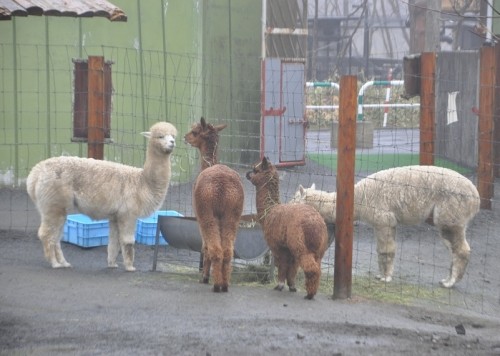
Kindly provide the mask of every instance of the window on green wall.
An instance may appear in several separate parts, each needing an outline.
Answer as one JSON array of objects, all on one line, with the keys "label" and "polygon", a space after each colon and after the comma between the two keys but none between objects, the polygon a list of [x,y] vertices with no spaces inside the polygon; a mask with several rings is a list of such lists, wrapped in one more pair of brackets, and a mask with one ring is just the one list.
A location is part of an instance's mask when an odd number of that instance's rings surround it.
[{"label": "window on green wall", "polygon": [[[88,61],[83,59],[74,59],[74,92],[73,115],[73,136],[72,141],[77,142],[87,142],[88,134]],[[112,73],[111,69],[112,61],[105,61],[103,70],[104,88],[104,112],[103,127],[105,139],[110,139],[111,115],[111,99],[113,90],[112,83]]]}]

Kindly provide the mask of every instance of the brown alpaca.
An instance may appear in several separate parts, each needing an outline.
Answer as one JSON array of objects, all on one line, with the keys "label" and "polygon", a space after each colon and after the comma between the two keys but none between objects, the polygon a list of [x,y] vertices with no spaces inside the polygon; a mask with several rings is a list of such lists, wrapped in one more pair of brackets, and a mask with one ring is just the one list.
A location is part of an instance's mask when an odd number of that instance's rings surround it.
[{"label": "brown alpaca", "polygon": [[231,274],[234,245],[243,209],[244,193],[242,182],[237,172],[224,165],[217,164],[217,148],[219,136],[218,132],[224,129],[227,125],[217,125],[207,124],[203,116],[199,123],[195,124],[185,136],[185,142],[200,150],[201,171],[194,185],[193,198],[193,204],[203,242],[202,252],[203,256],[203,271],[201,283],[209,283],[210,268],[212,268],[214,286],[213,292],[227,292]]},{"label": "brown alpaca", "polygon": [[299,265],[303,269],[305,276],[305,282],[307,294],[305,299],[312,299],[317,292],[319,285],[321,273],[321,261],[328,245],[328,236],[326,224],[320,214],[311,206],[300,204],[280,204],[279,181],[277,170],[265,157],[261,162],[255,165],[252,171],[248,172],[246,176],[256,188],[256,202],[258,218],[263,228],[265,238],[273,254],[278,270],[278,284],[274,289],[282,291],[286,280],[291,292],[296,292],[295,280]]}]

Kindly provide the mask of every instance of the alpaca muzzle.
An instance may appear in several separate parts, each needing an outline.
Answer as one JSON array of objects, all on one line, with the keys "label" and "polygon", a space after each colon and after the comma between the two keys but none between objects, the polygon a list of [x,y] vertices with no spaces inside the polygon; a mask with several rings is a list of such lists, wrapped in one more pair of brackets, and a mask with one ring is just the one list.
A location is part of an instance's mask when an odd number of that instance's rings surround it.
[{"label": "alpaca muzzle", "polygon": [[249,180],[251,180],[251,176],[253,172],[254,171],[248,171],[246,174],[246,178]]}]

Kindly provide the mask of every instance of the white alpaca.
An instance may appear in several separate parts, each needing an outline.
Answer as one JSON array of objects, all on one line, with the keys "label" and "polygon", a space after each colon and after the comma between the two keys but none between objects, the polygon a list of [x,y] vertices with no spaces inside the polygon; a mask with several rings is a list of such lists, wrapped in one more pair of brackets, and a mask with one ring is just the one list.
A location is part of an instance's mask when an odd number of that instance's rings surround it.
[{"label": "white alpaca", "polygon": [[[380,275],[376,277],[389,283],[392,279],[393,268],[396,246],[395,237],[397,224],[413,225],[426,221],[429,217],[440,232],[440,235],[451,251],[452,259],[449,276],[439,282],[444,287],[449,288],[462,279],[469,260],[470,248],[466,240],[466,226],[479,210],[480,200],[478,191],[469,179],[450,169],[432,166],[407,166],[380,171],[363,179],[356,184],[354,190],[354,219],[365,222],[373,226],[377,243],[377,250]],[[309,188],[299,187],[293,201],[306,203],[315,207],[326,221],[335,223],[336,215],[336,192],[330,193],[316,190],[314,184]]]},{"label": "white alpaca", "polygon": [[125,270],[133,271],[136,218],[150,215],[160,207],[166,195],[171,175],[170,155],[175,147],[176,128],[171,123],[161,122],[151,126],[150,131],[141,133],[149,140],[143,169],[112,162],[85,158],[61,156],[47,159],[34,166],[27,179],[27,191],[41,215],[41,224],[38,231],[38,235],[43,245],[45,257],[53,268],[70,267],[63,255],[60,242],[63,228],[68,211],[75,209],[95,219],[109,219],[110,230],[108,248],[108,267],[117,267],[116,260],[121,248]]}]

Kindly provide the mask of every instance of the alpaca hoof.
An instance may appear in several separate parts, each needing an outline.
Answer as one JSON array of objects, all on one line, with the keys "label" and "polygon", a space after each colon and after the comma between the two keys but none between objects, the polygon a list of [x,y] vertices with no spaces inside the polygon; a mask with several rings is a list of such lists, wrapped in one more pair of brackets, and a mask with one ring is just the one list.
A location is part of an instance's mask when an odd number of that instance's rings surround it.
[{"label": "alpaca hoof", "polygon": [[217,285],[214,285],[213,288],[213,292],[216,293],[220,293],[221,291],[221,286]]},{"label": "alpaca hoof", "polygon": [[118,268],[118,264],[116,263],[108,262],[108,268]]},{"label": "alpaca hoof", "polygon": [[453,287],[454,283],[455,285],[454,281],[449,279],[450,278],[445,278],[447,279],[444,279],[439,282],[441,286],[445,288],[449,288]]},{"label": "alpaca hoof", "polygon": [[208,284],[209,282],[209,278],[207,277],[202,277],[199,281],[199,283]]},{"label": "alpaca hoof", "polygon": [[382,277],[381,275],[377,275],[376,278],[382,282],[386,282],[388,283],[392,281],[392,276],[390,276]]},{"label": "alpaca hoof", "polygon": [[314,298],[314,294],[308,294],[303,298],[307,300],[312,300]]},{"label": "alpaca hoof", "polygon": [[53,262],[55,263],[52,263],[52,268],[64,268],[71,267],[71,265],[70,264],[66,262],[66,264],[61,263],[57,262]]},{"label": "alpaca hoof", "polygon": [[223,285],[221,289],[221,292],[228,292],[228,286],[227,285]]},{"label": "alpaca hoof", "polygon": [[294,287],[289,287],[289,291],[292,292],[297,292],[297,289]]},{"label": "alpaca hoof", "polygon": [[136,271],[136,268],[132,266],[129,266],[125,267],[125,270],[128,272],[132,272]]},{"label": "alpaca hoof", "polygon": [[274,290],[281,291],[283,290],[284,286],[282,285],[277,285],[274,289]]}]

